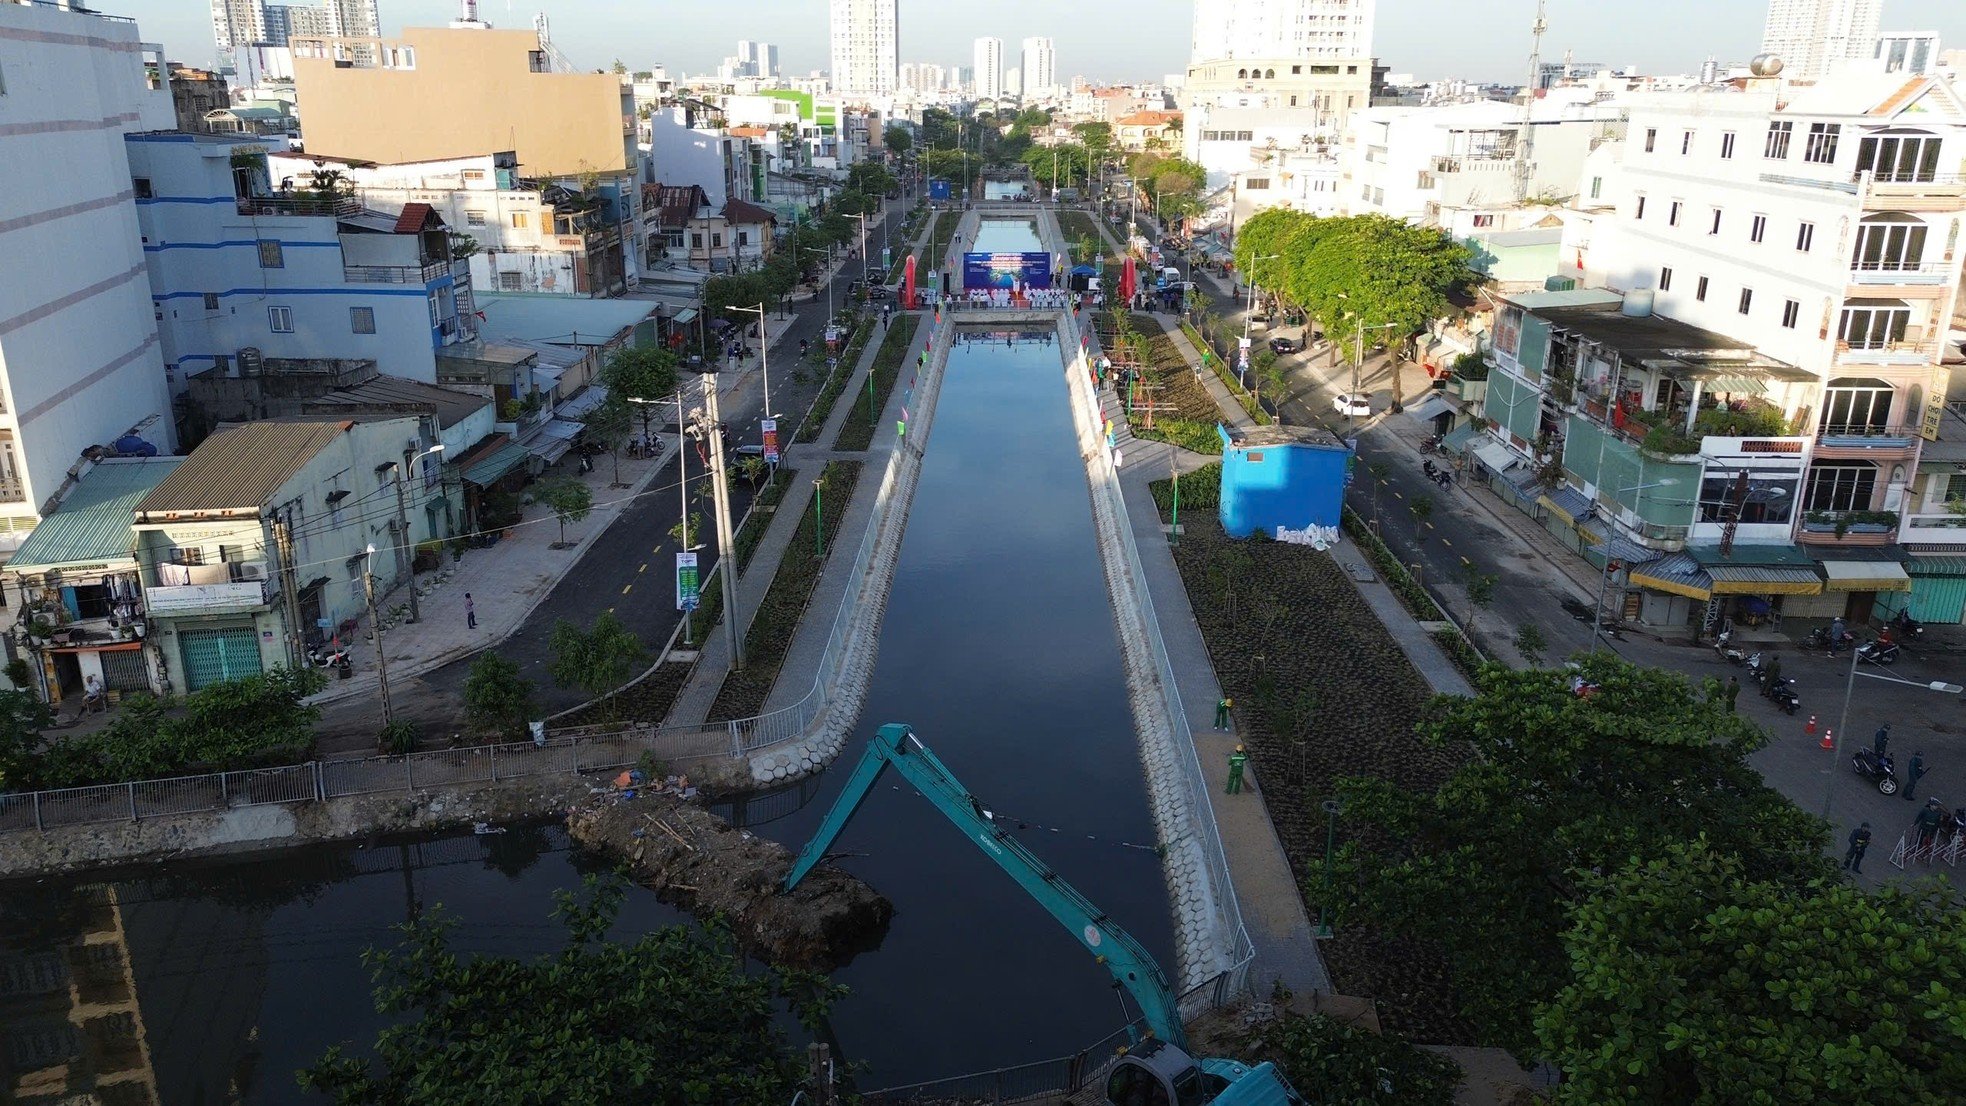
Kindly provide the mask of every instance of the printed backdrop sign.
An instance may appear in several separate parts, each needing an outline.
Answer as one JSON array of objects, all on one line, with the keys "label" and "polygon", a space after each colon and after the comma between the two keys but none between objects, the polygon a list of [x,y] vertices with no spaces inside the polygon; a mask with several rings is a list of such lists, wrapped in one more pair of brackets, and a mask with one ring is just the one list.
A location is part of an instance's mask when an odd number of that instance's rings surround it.
[{"label": "printed backdrop sign", "polygon": [[1010,289],[1020,283],[1027,288],[1047,289],[1051,287],[1052,267],[1050,254],[1041,252],[977,253],[971,252],[963,254],[964,289]]}]

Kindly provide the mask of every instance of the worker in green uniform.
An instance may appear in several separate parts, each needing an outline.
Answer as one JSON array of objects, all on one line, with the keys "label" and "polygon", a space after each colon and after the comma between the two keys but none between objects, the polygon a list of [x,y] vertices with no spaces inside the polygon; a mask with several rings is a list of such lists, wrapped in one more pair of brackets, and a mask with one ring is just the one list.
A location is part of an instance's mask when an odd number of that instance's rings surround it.
[{"label": "worker in green uniform", "polygon": [[1242,745],[1238,744],[1229,757],[1229,772],[1226,789],[1227,794],[1238,794],[1242,789],[1243,774],[1248,757]]},{"label": "worker in green uniform", "polygon": [[1230,723],[1230,710],[1233,704],[1231,699],[1225,696],[1218,699],[1214,724],[1214,730],[1226,730]]}]

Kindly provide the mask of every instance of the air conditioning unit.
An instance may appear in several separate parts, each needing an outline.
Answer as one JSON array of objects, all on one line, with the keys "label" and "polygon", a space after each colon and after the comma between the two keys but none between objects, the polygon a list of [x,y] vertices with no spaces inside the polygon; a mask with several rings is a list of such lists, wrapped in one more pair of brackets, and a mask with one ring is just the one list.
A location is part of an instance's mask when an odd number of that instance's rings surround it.
[{"label": "air conditioning unit", "polygon": [[243,562],[235,564],[233,570],[235,581],[241,582],[250,581],[263,581],[267,579],[269,574],[267,565],[263,562]]},{"label": "air conditioning unit", "polygon": [[236,356],[241,377],[257,377],[262,375],[264,362],[262,351],[256,347],[245,347],[238,350]]}]

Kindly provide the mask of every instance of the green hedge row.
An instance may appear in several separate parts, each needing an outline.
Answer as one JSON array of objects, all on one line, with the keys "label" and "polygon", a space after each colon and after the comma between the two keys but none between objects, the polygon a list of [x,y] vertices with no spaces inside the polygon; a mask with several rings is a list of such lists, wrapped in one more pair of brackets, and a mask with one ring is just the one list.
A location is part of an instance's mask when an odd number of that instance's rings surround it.
[{"label": "green hedge row", "polygon": [[871,405],[858,392],[853,399],[851,408],[835,439],[834,448],[843,452],[869,449],[874,434],[875,420],[887,404],[910,345],[920,324],[920,315],[902,313],[894,317],[875,356],[871,371],[871,379],[874,398]]}]

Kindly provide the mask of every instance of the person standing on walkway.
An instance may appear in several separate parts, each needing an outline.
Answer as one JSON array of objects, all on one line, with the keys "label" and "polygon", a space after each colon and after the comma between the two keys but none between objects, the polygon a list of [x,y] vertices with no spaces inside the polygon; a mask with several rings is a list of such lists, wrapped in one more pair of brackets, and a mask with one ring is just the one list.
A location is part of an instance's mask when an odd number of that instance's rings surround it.
[{"label": "person standing on walkway", "polygon": [[1730,675],[1724,692],[1727,711],[1733,714],[1736,710],[1736,701],[1741,688],[1737,677]]},{"label": "person standing on walkway", "polygon": [[1832,619],[1829,632],[1829,641],[1828,652],[1831,657],[1836,657],[1847,631],[1845,621],[1840,616]]},{"label": "person standing on walkway", "polygon": [[1926,772],[1925,763],[1921,751],[1915,751],[1909,763],[1907,775],[1907,783],[1902,796],[1908,801],[1913,799],[1918,781]]},{"label": "person standing on walkway", "polygon": [[1226,788],[1226,794],[1237,794],[1241,792],[1244,772],[1248,757],[1242,745],[1238,744],[1229,757],[1229,771]]},{"label": "person standing on walkway", "polygon": [[1873,752],[1880,757],[1887,755],[1891,726],[1888,721],[1881,725],[1874,735],[1873,742]]},{"label": "person standing on walkway", "polygon": [[1843,869],[1861,874],[1861,862],[1873,835],[1869,823],[1865,821],[1848,835],[1848,848],[1842,865]]},{"label": "person standing on walkway", "polygon": [[470,593],[465,593],[464,604],[468,629],[475,629],[477,625],[476,621],[474,601]]},{"label": "person standing on walkway", "polygon": [[1225,696],[1217,700],[1214,728],[1219,731],[1226,730],[1230,723],[1230,711],[1233,705],[1232,700]]}]

